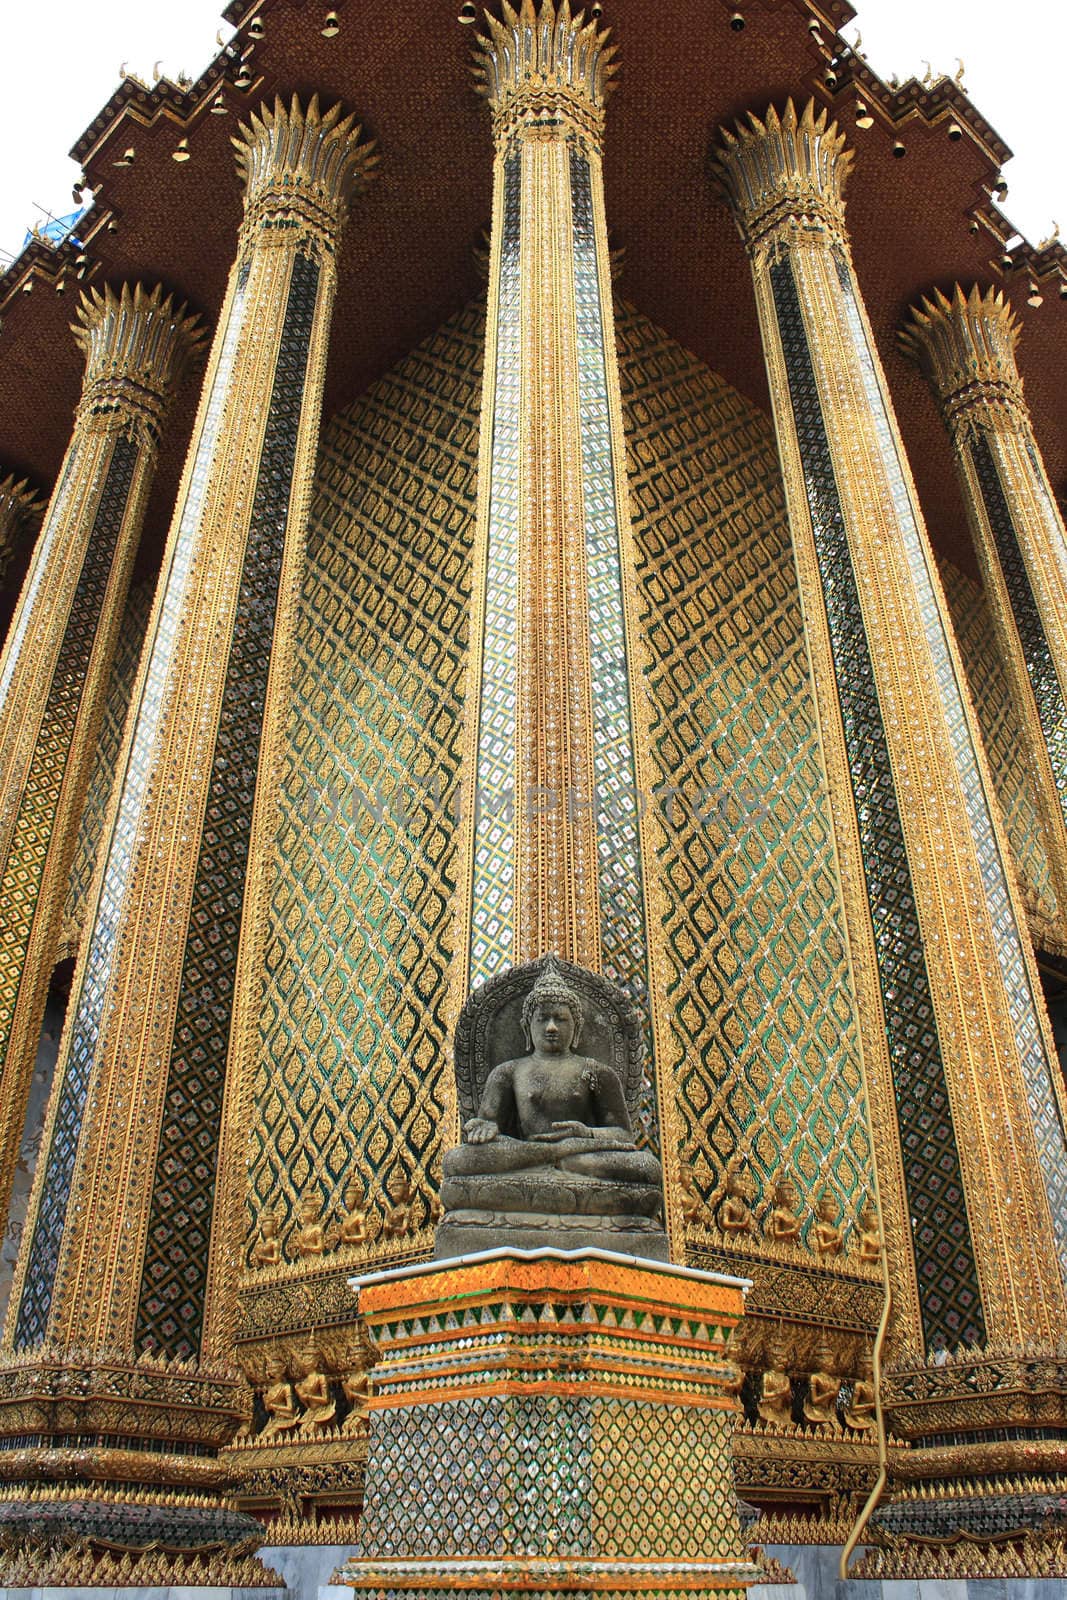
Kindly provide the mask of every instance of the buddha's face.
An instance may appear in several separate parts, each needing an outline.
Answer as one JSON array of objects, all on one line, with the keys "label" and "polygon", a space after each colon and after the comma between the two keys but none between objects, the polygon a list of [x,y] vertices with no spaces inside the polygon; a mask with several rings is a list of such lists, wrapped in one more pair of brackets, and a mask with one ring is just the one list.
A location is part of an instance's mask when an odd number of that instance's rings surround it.
[{"label": "buddha's face", "polygon": [[836,1219],[836,1208],[832,1199],[828,1197],[824,1197],[819,1201],[818,1208],[818,1215],[824,1222],[833,1223]]},{"label": "buddha's face", "polygon": [[530,1032],[534,1048],[537,1052],[549,1055],[565,1055],[570,1051],[575,1031],[575,1019],[569,1006],[561,1002],[546,1001],[535,1007],[530,1019]]}]

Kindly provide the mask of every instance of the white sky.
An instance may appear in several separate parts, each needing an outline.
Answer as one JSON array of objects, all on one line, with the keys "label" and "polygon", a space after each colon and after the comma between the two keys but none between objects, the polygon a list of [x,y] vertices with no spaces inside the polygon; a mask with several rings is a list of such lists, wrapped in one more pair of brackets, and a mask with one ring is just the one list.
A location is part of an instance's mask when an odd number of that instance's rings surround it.
[{"label": "white sky", "polygon": [[[173,77],[181,69],[195,77],[212,56],[222,0],[53,0],[48,4],[4,0],[0,50],[0,264],[18,250],[41,205],[59,216],[73,210],[72,185],[79,173],[65,154],[117,85],[121,61],[149,81],[156,61]],[[881,76],[923,74],[926,63],[954,75],[958,56],[964,59],[966,87],[976,105],[1017,154],[1005,170],[1010,192],[1003,209],[1024,235],[1037,244],[1059,220],[1067,240],[1067,164],[1061,151],[1060,115],[1067,66],[1067,0],[866,0],[847,35],[862,31],[862,49]],[[626,0],[605,0],[605,21],[625,22]],[[403,4],[448,4],[450,0],[394,0]],[[623,45],[636,55],[640,42],[626,38]]]}]

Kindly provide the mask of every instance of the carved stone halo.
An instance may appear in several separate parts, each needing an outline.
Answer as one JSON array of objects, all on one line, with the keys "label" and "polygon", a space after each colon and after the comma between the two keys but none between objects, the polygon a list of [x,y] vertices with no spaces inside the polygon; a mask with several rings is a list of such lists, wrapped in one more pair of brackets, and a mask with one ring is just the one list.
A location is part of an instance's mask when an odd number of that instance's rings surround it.
[{"label": "carved stone halo", "polygon": [[644,1074],[644,1040],[637,1013],[624,993],[599,975],[555,956],[547,955],[494,976],[472,991],[457,1022],[454,1050],[456,1081],[461,1126],[477,1114],[485,1082],[494,1066],[529,1053],[522,1026],[522,1009],[527,995],[551,961],[582,1001],[583,1021],[577,1053],[612,1065],[622,1084],[631,1118],[636,1121]]}]

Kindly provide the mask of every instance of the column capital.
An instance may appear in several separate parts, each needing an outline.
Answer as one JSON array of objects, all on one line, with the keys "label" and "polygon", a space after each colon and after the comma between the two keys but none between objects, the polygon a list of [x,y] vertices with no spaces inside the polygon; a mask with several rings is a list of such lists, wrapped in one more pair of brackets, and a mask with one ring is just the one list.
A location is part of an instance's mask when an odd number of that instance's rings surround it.
[{"label": "column capital", "polygon": [[44,497],[25,479],[17,479],[10,473],[0,478],[0,528],[17,525],[25,518],[42,513],[45,507]]},{"label": "column capital", "polygon": [[729,203],[750,254],[803,233],[821,232],[829,236],[829,242],[846,243],[843,188],[854,158],[842,134],[825,109],[818,111],[810,99],[799,116],[791,98],[780,115],[772,104],[762,119],[749,112],[747,123],[737,123],[734,130],[720,129],[720,148],[713,154],[713,171]]},{"label": "column capital", "polygon": [[502,0],[503,22],[485,12],[488,34],[476,37],[476,87],[492,110],[494,139],[500,150],[513,138],[575,138],[599,150],[603,129],[604,107],[613,74],[615,46],[608,43],[609,32],[599,30],[595,20],[586,21],[584,11],[572,16],[569,0],[541,0],[539,12],[533,0],[523,0],[518,13],[506,0]]},{"label": "column capital", "polygon": [[141,284],[123,284],[121,289],[90,290],[83,294],[72,331],[87,361],[78,418],[118,416],[124,421],[144,424],[153,442],[156,438],[167,407],[184,371],[202,353],[205,337],[199,319],[159,285],[149,290]]},{"label": "column capital", "polygon": [[1014,353],[1022,329],[1002,290],[973,288],[967,294],[957,283],[948,297],[938,290],[911,308],[911,320],[899,331],[900,348],[918,364],[936,392],[949,428],[955,434],[975,422],[988,428],[1027,422],[1022,384]]},{"label": "column capital", "polygon": [[372,140],[361,140],[362,126],[338,104],[321,113],[317,94],[313,95],[306,109],[294,93],[287,108],[279,95],[271,109],[264,104],[233,140],[238,170],[245,186],[245,214],[241,230],[241,250],[268,241],[292,246],[311,243],[333,255],[340,241],[351,196],[367,183],[380,158]]}]

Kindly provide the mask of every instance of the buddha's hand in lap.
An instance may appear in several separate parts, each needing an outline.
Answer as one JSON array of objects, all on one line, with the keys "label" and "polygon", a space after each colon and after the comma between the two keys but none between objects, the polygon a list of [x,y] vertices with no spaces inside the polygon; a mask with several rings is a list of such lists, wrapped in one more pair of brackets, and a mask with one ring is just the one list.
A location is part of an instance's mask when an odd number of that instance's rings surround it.
[{"label": "buddha's hand in lap", "polygon": [[[579,1121],[559,1121],[553,1123],[549,1130],[530,1135],[528,1142],[574,1145],[574,1150],[567,1150],[567,1154],[580,1153],[581,1149],[590,1150],[631,1150],[635,1148],[633,1138],[623,1130],[611,1127],[593,1127]],[[564,1152],[556,1151],[557,1156]]]},{"label": "buddha's hand in lap", "polygon": [[471,1144],[483,1144],[497,1139],[499,1135],[499,1129],[497,1123],[489,1118],[475,1117],[468,1121],[463,1127],[463,1137],[465,1142]]},{"label": "buddha's hand in lap", "polygon": [[531,1142],[546,1142],[555,1143],[563,1140],[578,1139],[591,1141],[594,1137],[593,1131],[587,1124],[577,1121],[556,1121],[546,1131],[534,1133],[529,1136]]}]

